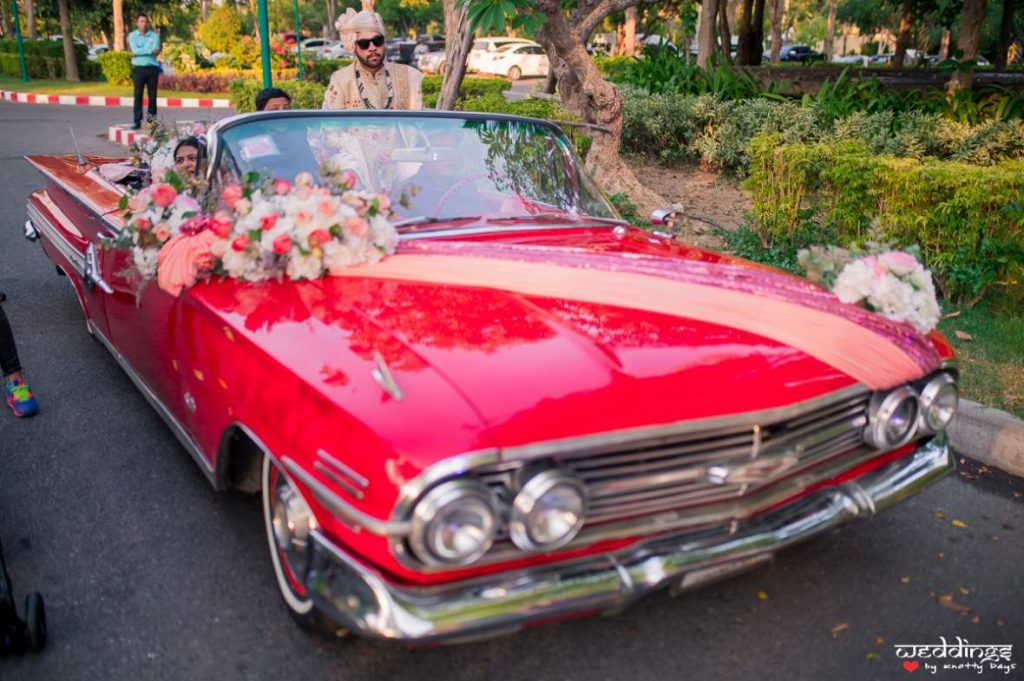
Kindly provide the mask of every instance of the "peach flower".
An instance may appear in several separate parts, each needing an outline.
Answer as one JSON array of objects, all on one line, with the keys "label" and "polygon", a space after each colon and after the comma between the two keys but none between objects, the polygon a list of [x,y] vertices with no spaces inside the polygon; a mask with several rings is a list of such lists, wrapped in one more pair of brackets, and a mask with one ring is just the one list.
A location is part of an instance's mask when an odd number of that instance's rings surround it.
[{"label": "peach flower", "polygon": [[161,208],[165,208],[171,205],[177,197],[177,191],[171,184],[159,184],[154,189],[152,195],[152,200],[154,204]]}]

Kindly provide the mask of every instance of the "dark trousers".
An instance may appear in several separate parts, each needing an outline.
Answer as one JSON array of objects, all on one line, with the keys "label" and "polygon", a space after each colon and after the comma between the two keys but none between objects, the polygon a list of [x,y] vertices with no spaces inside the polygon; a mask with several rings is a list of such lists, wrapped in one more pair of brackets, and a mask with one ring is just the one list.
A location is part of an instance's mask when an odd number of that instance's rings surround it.
[{"label": "dark trousers", "polygon": [[159,71],[157,66],[133,66],[132,71],[134,90],[134,126],[140,126],[143,118],[143,88],[146,88],[148,100],[147,119],[155,119],[157,112],[157,90]]},{"label": "dark trousers", "polygon": [[20,372],[21,368],[14,340],[12,331],[1,304],[0,307],[0,377],[5,377],[11,374]]}]

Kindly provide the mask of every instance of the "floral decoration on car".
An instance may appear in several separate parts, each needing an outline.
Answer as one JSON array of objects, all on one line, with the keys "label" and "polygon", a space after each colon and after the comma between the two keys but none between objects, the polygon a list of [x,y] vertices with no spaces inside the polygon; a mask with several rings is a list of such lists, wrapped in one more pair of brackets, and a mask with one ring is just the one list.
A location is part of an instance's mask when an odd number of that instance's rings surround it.
[{"label": "floral decoration on car", "polygon": [[890,250],[884,245],[870,243],[849,250],[832,246],[827,248],[816,246],[801,250],[798,255],[798,261],[805,270],[809,279],[824,286],[831,291],[844,303],[859,304],[894,321],[907,323],[925,335],[936,327],[941,315],[931,272],[923,267],[914,248],[903,250]]},{"label": "floral decoration on car", "polygon": [[390,217],[391,201],[387,195],[355,191],[355,176],[348,172],[325,174],[326,182],[319,186],[310,173],[300,173],[293,182],[250,174],[242,182],[224,187],[214,208],[206,212],[173,171],[168,172],[168,182],[155,183],[123,201],[126,226],[117,240],[117,246],[131,249],[134,269],[143,281],[156,280],[159,287],[173,295],[203,279],[218,275],[253,282],[285,278],[293,280],[315,279],[355,265],[377,262],[395,251],[399,237]]}]

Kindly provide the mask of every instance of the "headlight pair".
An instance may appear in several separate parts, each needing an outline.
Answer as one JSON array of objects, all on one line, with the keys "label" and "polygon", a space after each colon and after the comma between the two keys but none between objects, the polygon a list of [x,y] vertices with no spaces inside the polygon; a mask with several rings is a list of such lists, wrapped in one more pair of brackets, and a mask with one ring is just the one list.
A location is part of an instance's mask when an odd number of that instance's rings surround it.
[{"label": "headlight pair", "polygon": [[912,386],[904,385],[886,393],[878,393],[872,399],[869,409],[869,417],[864,436],[866,443],[880,449],[892,449],[907,443],[918,433],[934,433],[945,429],[952,420],[957,408],[959,396],[955,380],[949,373],[941,372],[936,374],[924,384],[919,394]]},{"label": "headlight pair", "polygon": [[[452,566],[471,564],[483,556],[492,545],[500,525],[500,512],[494,495],[482,482],[468,478],[445,482],[431,489],[416,505],[413,511],[409,544],[416,556],[426,564]],[[575,537],[583,523],[587,507],[586,491],[582,482],[572,474],[562,470],[550,469],[539,472],[528,479],[515,496],[509,509],[507,526],[510,538],[519,548],[530,551],[550,550],[564,545]]]}]

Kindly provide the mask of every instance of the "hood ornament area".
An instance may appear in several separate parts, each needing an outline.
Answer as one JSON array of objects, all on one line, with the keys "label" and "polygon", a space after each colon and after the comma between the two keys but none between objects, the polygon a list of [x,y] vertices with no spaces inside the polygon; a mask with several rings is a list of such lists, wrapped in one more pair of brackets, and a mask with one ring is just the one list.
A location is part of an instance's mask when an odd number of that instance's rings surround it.
[{"label": "hood ornament area", "polygon": [[392,375],[391,371],[383,357],[378,350],[374,349],[374,357],[375,367],[372,373],[373,378],[390,397],[398,401],[404,399],[404,394]]}]

